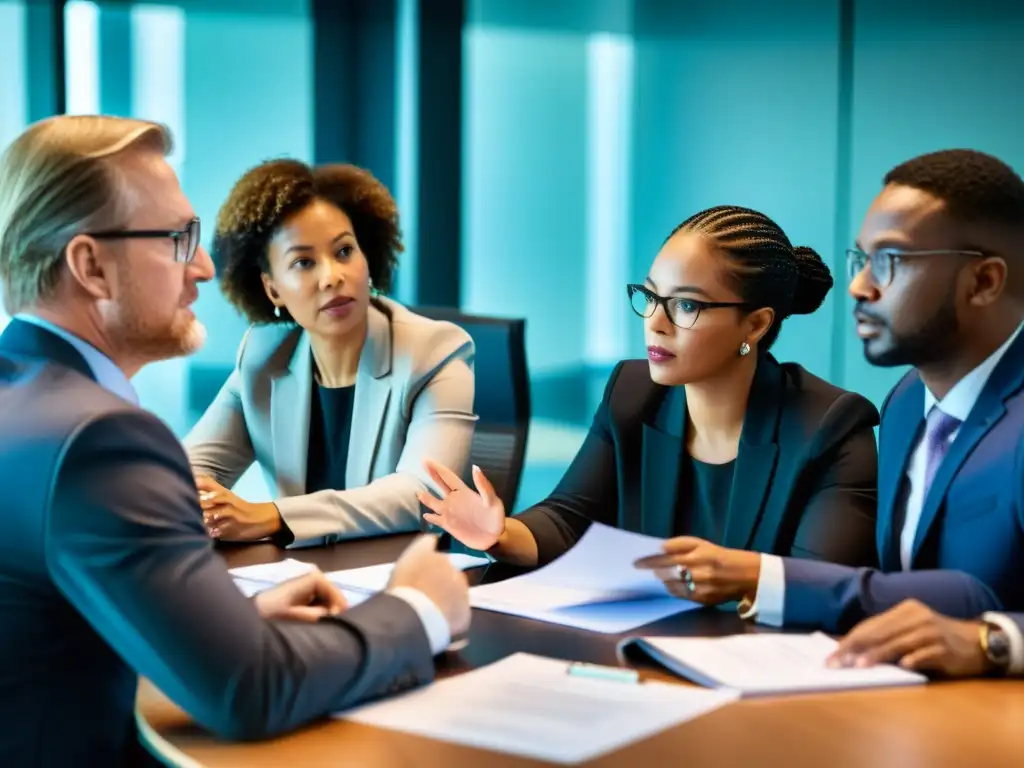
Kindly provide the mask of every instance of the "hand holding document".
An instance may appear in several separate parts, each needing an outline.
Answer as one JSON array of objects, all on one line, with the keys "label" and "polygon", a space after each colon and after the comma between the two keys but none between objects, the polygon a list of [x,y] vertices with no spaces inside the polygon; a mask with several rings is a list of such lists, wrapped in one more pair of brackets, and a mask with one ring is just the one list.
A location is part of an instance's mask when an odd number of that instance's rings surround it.
[{"label": "hand holding document", "polygon": [[702,690],[686,686],[653,682],[638,683],[629,670],[583,665],[583,674],[571,673],[578,665],[519,652],[493,664],[390,699],[338,714],[340,718],[464,745],[564,764],[580,763],[710,712],[736,699],[735,692]]},{"label": "hand holding document", "polygon": [[671,596],[664,584],[652,571],[634,568],[634,561],[662,551],[663,540],[594,523],[569,551],[543,568],[502,582],[474,587],[470,591],[471,604],[475,607],[605,633],[624,632],[680,612],[699,607],[696,603]]},{"label": "hand holding document", "polygon": [[683,638],[661,637],[630,638],[620,643],[619,652],[624,659],[633,649],[641,651],[674,673],[707,687],[735,689],[745,696],[836,691],[850,689],[909,685],[924,683],[927,679],[922,675],[887,665],[864,668],[831,668],[825,663],[838,643],[822,633],[804,634],[759,634],[736,635],[718,638]]}]

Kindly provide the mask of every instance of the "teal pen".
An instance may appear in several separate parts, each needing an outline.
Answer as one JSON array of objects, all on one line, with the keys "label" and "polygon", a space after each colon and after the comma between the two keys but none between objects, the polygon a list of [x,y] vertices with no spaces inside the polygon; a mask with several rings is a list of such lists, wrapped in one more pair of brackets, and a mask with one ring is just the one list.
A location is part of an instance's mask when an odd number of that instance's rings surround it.
[{"label": "teal pen", "polygon": [[574,677],[603,680],[608,681],[635,684],[639,683],[639,672],[635,670],[622,668],[590,664],[581,662],[570,663],[567,669],[567,674]]}]

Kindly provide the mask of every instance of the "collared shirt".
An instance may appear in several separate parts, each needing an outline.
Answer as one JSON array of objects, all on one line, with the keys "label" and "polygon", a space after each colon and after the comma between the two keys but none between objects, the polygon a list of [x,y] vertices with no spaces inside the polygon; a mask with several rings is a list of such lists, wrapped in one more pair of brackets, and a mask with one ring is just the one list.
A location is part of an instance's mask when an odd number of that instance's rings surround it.
[{"label": "collared shirt", "polygon": [[121,398],[137,406],[139,402],[138,396],[127,376],[109,357],[92,345],[64,329],[46,320],[31,314],[22,313],[15,316],[15,319],[35,325],[61,338],[73,347],[85,360],[100,386]]},{"label": "collared shirt", "polygon": [[[1009,338],[983,362],[957,382],[940,402],[926,387],[922,404],[925,418],[936,404],[946,413],[962,421],[966,420],[997,365],[1024,328],[1022,323]],[[762,554],[760,575],[754,602],[741,613],[744,618],[755,618],[759,623],[779,627],[783,624],[785,597],[785,570],[783,557]],[[920,437],[908,463],[907,477],[910,488],[907,497],[904,524],[900,537],[901,564],[904,570],[910,570],[913,542],[916,536],[924,501],[923,491],[927,459],[925,441]],[[1015,623],[1008,620],[1001,625],[1011,637],[1011,647],[1019,650],[1010,669],[1015,673],[1024,673],[1024,639]],[[948,440],[953,441],[960,430],[956,430]]]}]

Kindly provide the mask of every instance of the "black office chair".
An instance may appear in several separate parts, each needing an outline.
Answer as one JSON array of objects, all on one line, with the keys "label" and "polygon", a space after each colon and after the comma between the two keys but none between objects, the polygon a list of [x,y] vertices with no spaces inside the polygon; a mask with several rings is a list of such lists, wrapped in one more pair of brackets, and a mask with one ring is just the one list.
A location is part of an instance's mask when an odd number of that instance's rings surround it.
[{"label": "black office chair", "polygon": [[[453,308],[420,307],[411,310],[426,317],[454,323],[468,332],[475,342],[475,411],[478,417],[471,452],[471,463],[480,467],[493,485],[504,505],[507,515],[513,512],[522,474],[527,443],[531,408],[525,345],[525,320],[488,317],[464,314]],[[472,486],[471,473],[467,473],[467,480]]]}]

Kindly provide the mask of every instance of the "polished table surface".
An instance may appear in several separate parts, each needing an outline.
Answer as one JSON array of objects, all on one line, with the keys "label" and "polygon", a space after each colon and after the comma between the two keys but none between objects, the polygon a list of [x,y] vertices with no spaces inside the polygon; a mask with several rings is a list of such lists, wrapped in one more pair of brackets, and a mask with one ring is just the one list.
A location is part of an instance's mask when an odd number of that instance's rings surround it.
[{"label": "polished table surface", "polygon": [[[915,768],[1024,765],[1024,681],[937,682],[919,687],[741,701],[587,763],[594,766],[745,766]],[[324,721],[271,741],[241,744],[220,741],[191,722],[190,718],[144,680],[139,689],[138,713],[144,741],[168,763],[189,766],[359,766],[372,767],[480,765],[502,767],[543,765],[536,761],[481,751],[339,720]],[[606,636],[475,609],[468,648],[438,659],[438,676],[456,674],[497,660],[517,651],[596,663],[617,664],[615,650],[619,636]],[[393,561],[411,537],[396,536],[305,550],[281,551],[271,545],[227,546],[222,551],[230,567],[294,558],[311,562],[328,571]],[[682,614],[642,629],[645,635],[719,635],[758,630],[742,622],[734,613],[706,610]],[[489,567],[486,580],[504,576],[499,565]],[[643,676],[671,680],[655,669],[646,669]],[[476,569],[470,579],[479,579],[484,569]]]}]

